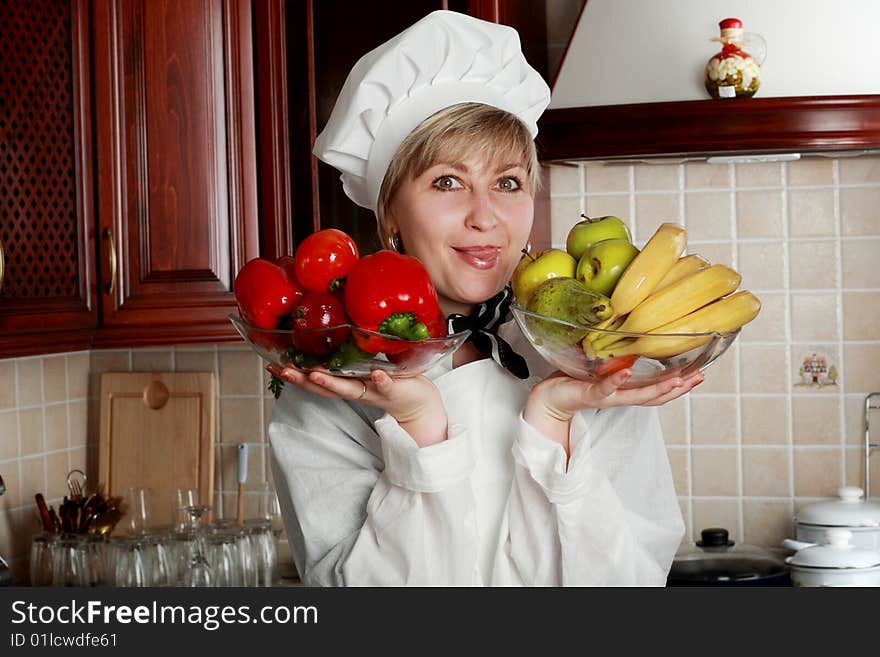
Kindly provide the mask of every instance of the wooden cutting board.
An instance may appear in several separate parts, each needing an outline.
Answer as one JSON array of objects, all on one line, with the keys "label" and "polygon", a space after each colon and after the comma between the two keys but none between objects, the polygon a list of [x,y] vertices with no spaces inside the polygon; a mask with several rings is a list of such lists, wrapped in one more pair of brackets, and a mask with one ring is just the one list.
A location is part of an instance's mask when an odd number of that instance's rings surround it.
[{"label": "wooden cutting board", "polygon": [[[198,489],[200,504],[213,505],[215,414],[215,381],[213,373],[149,373],[105,373],[101,375],[99,467],[99,479],[111,495],[125,496],[129,487],[150,488],[152,526],[163,526],[172,523],[173,496],[178,488]],[[120,533],[125,524],[124,518],[115,533]]]}]

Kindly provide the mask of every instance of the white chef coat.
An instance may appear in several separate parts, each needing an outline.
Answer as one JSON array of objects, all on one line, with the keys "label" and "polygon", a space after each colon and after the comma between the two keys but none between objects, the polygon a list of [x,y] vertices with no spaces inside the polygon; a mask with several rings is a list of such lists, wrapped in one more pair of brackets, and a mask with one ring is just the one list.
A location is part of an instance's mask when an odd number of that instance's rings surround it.
[{"label": "white chef coat", "polygon": [[566,467],[565,449],[522,420],[522,410],[530,389],[551,371],[511,321],[499,332],[527,360],[532,377],[520,381],[489,358],[452,368],[451,355],[427,373],[440,391],[448,417],[448,440],[421,449],[393,418],[380,409],[345,400],[321,398],[288,383],[276,404],[269,429],[273,473],[282,513],[298,572],[307,585],[426,586],[510,585],[663,586],[684,529],[655,408],[623,407],[578,412],[572,420],[570,437],[571,459]]}]

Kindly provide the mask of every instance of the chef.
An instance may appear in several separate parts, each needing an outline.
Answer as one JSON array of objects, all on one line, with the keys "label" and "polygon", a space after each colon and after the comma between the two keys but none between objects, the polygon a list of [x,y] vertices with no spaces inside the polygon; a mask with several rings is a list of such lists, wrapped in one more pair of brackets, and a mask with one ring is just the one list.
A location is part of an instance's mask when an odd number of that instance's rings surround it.
[{"label": "chef", "polygon": [[632,373],[624,369],[599,382],[578,381],[551,370],[509,319],[510,277],[530,236],[539,171],[534,142],[538,118],[549,102],[549,88],[523,57],[516,30],[449,11],[435,11],[360,59],[350,74],[313,152],[340,171],[344,192],[357,204],[375,211],[384,247],[419,258],[432,278],[451,331],[471,329],[469,341],[422,377],[394,378],[377,369],[367,381],[314,372],[274,371],[290,383],[276,404],[269,429],[274,479],[296,566],[305,584],[335,586],[511,586],[662,586],[684,530],[655,407],[681,396],[703,380],[701,373],[624,391],[620,387]]}]

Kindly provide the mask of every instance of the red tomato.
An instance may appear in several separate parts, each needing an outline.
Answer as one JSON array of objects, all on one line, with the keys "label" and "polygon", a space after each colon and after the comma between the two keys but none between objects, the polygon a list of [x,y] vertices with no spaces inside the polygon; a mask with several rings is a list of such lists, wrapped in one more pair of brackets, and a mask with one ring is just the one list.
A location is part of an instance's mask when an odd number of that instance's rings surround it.
[{"label": "red tomato", "polygon": [[294,307],[298,304],[305,292],[305,290],[298,280],[296,274],[295,261],[295,257],[291,255],[286,255],[275,259],[275,264],[277,265],[284,271],[288,278],[297,290],[297,294]]},{"label": "red tomato", "polygon": [[359,253],[355,242],[344,232],[337,229],[325,229],[314,233],[306,238],[298,247],[295,256],[295,268],[297,280],[307,291],[328,292],[333,281],[345,277],[358,261]]},{"label": "red tomato", "polygon": [[250,260],[238,273],[233,284],[235,296],[242,318],[251,324],[264,329],[275,329],[281,316],[292,311],[301,292],[298,286],[291,282],[282,269],[274,263],[264,259],[258,258]]},{"label": "red tomato", "polygon": [[293,342],[296,348],[307,355],[323,356],[331,353],[346,340],[350,332],[347,326],[330,330],[324,330],[348,323],[342,302],[334,295],[324,292],[306,292],[293,314]]}]

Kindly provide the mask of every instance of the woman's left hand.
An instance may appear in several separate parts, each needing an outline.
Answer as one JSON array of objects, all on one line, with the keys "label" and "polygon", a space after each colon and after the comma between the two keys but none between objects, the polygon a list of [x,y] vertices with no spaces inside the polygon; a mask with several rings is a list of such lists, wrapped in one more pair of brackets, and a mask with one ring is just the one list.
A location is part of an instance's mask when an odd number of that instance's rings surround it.
[{"label": "woman's left hand", "polygon": [[577,380],[559,372],[552,374],[532,389],[523,411],[524,420],[548,437],[560,443],[569,452],[568,442],[570,421],[576,411],[587,408],[601,409],[616,406],[658,406],[684,395],[704,380],[704,375],[698,371],[685,378],[675,377],[659,383],[626,389],[619,388],[633,373],[627,369],[608,376],[597,382]]}]

